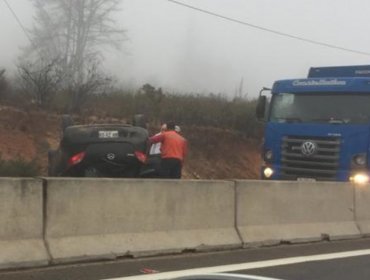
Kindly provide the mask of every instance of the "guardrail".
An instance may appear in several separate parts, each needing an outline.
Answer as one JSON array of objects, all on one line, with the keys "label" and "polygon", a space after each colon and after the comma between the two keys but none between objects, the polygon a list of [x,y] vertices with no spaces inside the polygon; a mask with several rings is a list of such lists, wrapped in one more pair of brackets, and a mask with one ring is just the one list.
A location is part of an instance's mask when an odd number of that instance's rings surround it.
[{"label": "guardrail", "polygon": [[119,256],[132,255],[154,254],[158,252],[179,252],[183,250],[213,247],[227,247],[234,246],[240,242],[235,230],[234,217],[234,182],[220,181],[144,180],[84,179],[72,182],[67,179],[47,179],[48,185],[46,233],[46,238],[53,261],[102,257],[107,258],[114,258]]},{"label": "guardrail", "polygon": [[5,268],[23,266],[45,265],[51,260],[45,248],[43,219],[44,221],[43,206],[43,187],[42,180],[38,179],[28,179],[0,178],[0,268]]},{"label": "guardrail", "polygon": [[250,244],[254,246],[259,243],[272,245],[284,242],[308,242],[326,239],[330,240],[360,237],[360,233],[355,221],[354,189],[352,184],[325,182],[321,182],[316,184],[291,181],[236,181],[237,193],[237,225],[242,237],[244,246]]},{"label": "guardrail", "polygon": [[0,184],[0,268],[36,266],[54,263],[93,259],[112,259],[125,255],[135,256],[174,253],[190,250],[205,250],[248,247],[263,244],[275,244],[290,242],[307,242],[311,241],[356,238],[370,234],[370,185],[362,186],[358,188],[348,183],[323,183],[237,180],[233,181],[115,179],[37,178],[33,179],[1,178]]}]

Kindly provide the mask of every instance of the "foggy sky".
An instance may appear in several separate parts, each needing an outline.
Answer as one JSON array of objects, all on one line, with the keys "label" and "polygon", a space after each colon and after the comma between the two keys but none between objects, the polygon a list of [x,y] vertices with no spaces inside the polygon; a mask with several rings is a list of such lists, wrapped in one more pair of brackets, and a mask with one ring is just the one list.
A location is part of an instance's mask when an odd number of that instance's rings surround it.
[{"label": "foggy sky", "polygon": [[[370,64],[370,56],[361,55],[323,47],[265,32],[181,7],[165,0],[122,0],[121,11],[115,15],[118,25],[127,30],[128,39],[120,51],[104,48],[105,61],[104,68],[116,76],[121,83],[127,86],[138,87],[147,82],[155,86],[178,92],[221,93],[232,97],[243,78],[243,94],[247,94],[250,98],[255,97],[263,86],[271,86],[275,79],[301,78],[307,75],[310,66],[320,66]],[[182,2],[232,18],[270,29],[313,40],[370,53],[370,25],[368,19],[370,12],[370,2],[366,0],[323,0],[319,1],[305,0],[181,0]],[[29,41],[2,0],[0,0],[0,67],[12,71],[23,46],[28,45]],[[22,22],[27,27],[31,27],[33,20],[32,8],[28,0],[8,0]]]}]

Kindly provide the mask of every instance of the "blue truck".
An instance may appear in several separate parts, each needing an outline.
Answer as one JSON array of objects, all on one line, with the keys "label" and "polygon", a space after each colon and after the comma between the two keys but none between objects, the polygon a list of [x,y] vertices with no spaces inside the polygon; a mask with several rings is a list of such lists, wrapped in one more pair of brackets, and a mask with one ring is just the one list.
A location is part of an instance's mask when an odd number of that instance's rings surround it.
[{"label": "blue truck", "polygon": [[[370,65],[361,65],[359,66],[315,67],[310,68],[308,77],[303,79],[297,79],[279,80],[274,83],[272,89],[265,88],[261,90],[256,109],[257,118],[265,120],[265,128],[262,152],[263,162],[261,170],[262,179],[277,180],[341,181],[369,182],[370,172],[369,168],[370,154]],[[271,98],[265,92],[270,90]]]}]

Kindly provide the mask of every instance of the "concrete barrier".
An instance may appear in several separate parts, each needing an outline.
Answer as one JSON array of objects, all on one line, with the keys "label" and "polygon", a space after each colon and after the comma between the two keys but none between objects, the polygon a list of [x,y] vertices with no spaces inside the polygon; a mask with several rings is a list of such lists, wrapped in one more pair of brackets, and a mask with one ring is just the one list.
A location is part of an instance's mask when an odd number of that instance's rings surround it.
[{"label": "concrete barrier", "polygon": [[28,266],[43,265],[48,263],[48,256],[43,239],[43,189],[41,180],[33,179],[0,178],[0,268],[24,267]]},{"label": "concrete barrier", "polygon": [[97,258],[113,258],[130,254],[137,255],[179,251],[186,249],[195,249],[236,246],[241,247],[241,241],[235,229],[235,187],[233,182],[221,181],[181,180],[143,180],[85,179],[47,178],[48,187],[47,206],[47,221],[46,236],[54,262],[69,261],[78,259]]},{"label": "concrete barrier", "polygon": [[322,182],[318,183],[275,181],[236,181],[237,201],[237,227],[242,237],[245,246],[256,244],[275,244],[283,241],[296,242],[305,242],[319,240],[324,238],[337,239],[359,237],[360,233],[356,225],[354,217],[354,190],[352,185],[344,183]]},{"label": "concrete barrier", "polygon": [[352,184],[340,183],[315,183],[276,181],[217,181],[195,180],[135,180],[46,178],[44,187],[41,180],[31,179],[0,178],[0,269],[5,268],[44,265],[50,261],[59,262],[98,258],[114,258],[127,255],[147,255],[182,251],[186,249],[197,250],[216,249],[245,246],[253,246],[263,244],[276,244],[283,241],[292,242],[305,242],[325,239],[341,239],[370,235],[370,185],[353,188]]},{"label": "concrete barrier", "polygon": [[357,185],[355,191],[355,218],[361,233],[362,234],[366,236],[370,236],[370,185]]}]

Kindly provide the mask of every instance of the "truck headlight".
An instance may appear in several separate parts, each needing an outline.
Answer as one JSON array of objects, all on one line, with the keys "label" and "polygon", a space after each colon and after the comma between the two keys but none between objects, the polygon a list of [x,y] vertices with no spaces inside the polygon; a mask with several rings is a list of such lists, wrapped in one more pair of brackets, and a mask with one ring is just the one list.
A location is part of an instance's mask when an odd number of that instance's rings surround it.
[{"label": "truck headlight", "polygon": [[350,177],[350,181],[356,184],[365,184],[369,182],[369,176],[366,174],[362,173],[358,173],[358,174],[353,175],[355,176]]},{"label": "truck headlight", "polygon": [[366,154],[357,154],[353,156],[353,161],[356,165],[361,166],[365,166],[367,162]]},{"label": "truck headlight", "polygon": [[274,173],[273,169],[269,167],[265,167],[263,171],[263,173],[265,177],[266,178],[270,178],[273,174]]}]

